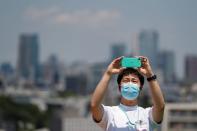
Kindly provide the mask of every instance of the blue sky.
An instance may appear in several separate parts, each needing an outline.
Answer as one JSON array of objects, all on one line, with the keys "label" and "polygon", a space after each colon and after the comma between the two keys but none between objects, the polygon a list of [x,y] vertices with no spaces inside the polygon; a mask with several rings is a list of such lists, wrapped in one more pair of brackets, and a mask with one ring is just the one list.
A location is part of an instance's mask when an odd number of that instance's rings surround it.
[{"label": "blue sky", "polygon": [[74,61],[83,60],[91,63],[108,59],[110,46],[113,42],[125,42],[128,46],[128,52],[132,51],[135,36],[143,29],[154,30],[158,30],[160,37],[159,48],[162,50],[171,50],[175,52],[176,58],[176,71],[180,76],[184,76],[184,58],[186,54],[196,54],[197,46],[197,0],[123,0],[54,0],[22,0],[18,1],[6,0],[0,0],[0,63],[7,61],[9,61],[14,65],[16,64],[17,56],[18,37],[22,33],[38,33],[40,37],[40,57],[41,61],[45,61],[50,54],[56,54],[60,60],[68,64]]}]

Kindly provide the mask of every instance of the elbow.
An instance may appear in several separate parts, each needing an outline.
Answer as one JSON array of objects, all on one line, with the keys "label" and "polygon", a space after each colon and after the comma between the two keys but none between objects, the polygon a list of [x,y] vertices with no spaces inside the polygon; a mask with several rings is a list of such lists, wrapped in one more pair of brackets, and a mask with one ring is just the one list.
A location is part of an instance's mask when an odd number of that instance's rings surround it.
[{"label": "elbow", "polygon": [[94,101],[91,101],[90,106],[92,108],[94,108],[96,105]]},{"label": "elbow", "polygon": [[93,109],[94,109],[98,107],[97,101],[96,103],[94,100],[91,100],[90,106],[92,110]]},{"label": "elbow", "polygon": [[163,101],[161,105],[161,109],[163,109],[164,111],[165,107],[165,101]]},{"label": "elbow", "polygon": [[155,105],[155,107],[158,111],[163,112],[164,112],[165,108],[165,103],[164,102],[158,105]]},{"label": "elbow", "polygon": [[163,102],[159,107],[160,112],[161,111],[164,111],[165,109],[165,102]]},{"label": "elbow", "polygon": [[164,111],[165,109],[165,100],[164,99],[160,101],[158,107],[160,111]]},{"label": "elbow", "polygon": [[164,103],[161,108],[161,109],[164,113],[165,107],[165,103]]}]

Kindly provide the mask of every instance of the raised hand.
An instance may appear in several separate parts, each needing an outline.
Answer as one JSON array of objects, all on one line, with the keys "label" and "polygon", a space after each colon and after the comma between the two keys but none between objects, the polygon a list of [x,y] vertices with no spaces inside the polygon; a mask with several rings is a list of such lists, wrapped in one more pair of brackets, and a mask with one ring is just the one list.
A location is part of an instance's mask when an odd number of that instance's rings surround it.
[{"label": "raised hand", "polygon": [[153,71],[152,71],[150,63],[147,57],[141,56],[138,57],[142,59],[141,60],[142,66],[139,68],[138,69],[139,72],[143,75],[147,77],[151,77],[153,75]]},{"label": "raised hand", "polygon": [[124,68],[120,66],[122,65],[120,64],[121,62],[121,58],[122,60],[123,56],[120,57],[119,57],[113,60],[110,64],[107,69],[107,73],[111,75],[113,74],[117,74],[121,72]]}]

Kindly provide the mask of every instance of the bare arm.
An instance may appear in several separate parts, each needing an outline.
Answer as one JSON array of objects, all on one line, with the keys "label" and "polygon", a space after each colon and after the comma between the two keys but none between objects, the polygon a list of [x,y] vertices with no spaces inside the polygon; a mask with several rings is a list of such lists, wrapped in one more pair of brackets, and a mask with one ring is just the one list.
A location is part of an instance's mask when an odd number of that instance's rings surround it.
[{"label": "bare arm", "polygon": [[151,95],[153,102],[153,117],[154,121],[159,122],[161,122],[163,118],[164,109],[165,105],[164,99],[159,85],[157,81],[155,80],[153,80],[149,82],[150,89]]},{"label": "bare arm", "polygon": [[[148,81],[149,85],[150,91],[153,102],[153,111],[152,113],[154,121],[158,123],[162,121],[163,117],[164,110],[165,104],[165,103],[160,87],[158,82],[156,81],[158,80],[153,80],[149,82]],[[150,77],[154,75],[151,68],[148,58],[141,56],[142,60],[142,67],[138,69],[139,71],[140,72],[148,78],[149,77]]]},{"label": "bare arm", "polygon": [[91,101],[91,109],[93,117],[96,121],[101,121],[103,114],[103,110],[101,104],[103,98],[107,89],[109,82],[111,78],[111,74],[110,74],[106,72],[105,72],[101,80],[97,86],[93,94]]},{"label": "bare arm", "polygon": [[123,68],[121,68],[119,63],[122,58],[123,57],[119,57],[112,61],[112,62],[108,67],[99,83],[98,84],[95,90],[91,99],[91,107],[92,115],[94,119],[94,120],[98,121],[98,122],[102,120],[103,114],[103,109],[101,105],[101,103],[102,101],[109,84],[111,78],[113,74],[116,74],[122,71]]}]

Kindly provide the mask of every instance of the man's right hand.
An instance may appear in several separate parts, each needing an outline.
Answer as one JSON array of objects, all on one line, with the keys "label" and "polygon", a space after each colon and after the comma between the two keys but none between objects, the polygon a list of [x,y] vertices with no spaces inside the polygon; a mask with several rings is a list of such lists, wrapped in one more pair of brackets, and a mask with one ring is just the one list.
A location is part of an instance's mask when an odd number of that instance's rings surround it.
[{"label": "man's right hand", "polygon": [[119,57],[113,60],[110,64],[107,69],[107,74],[111,75],[120,73],[124,68],[120,66],[122,65],[120,64],[121,62],[121,58],[122,60],[123,56],[120,57]]}]

